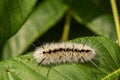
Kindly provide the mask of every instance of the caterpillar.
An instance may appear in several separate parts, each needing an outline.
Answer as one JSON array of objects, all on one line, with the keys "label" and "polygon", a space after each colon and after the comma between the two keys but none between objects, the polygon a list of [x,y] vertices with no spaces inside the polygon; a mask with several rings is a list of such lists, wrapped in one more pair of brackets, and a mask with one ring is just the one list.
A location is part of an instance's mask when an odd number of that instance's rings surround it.
[{"label": "caterpillar", "polygon": [[92,58],[93,60],[96,54],[95,49],[94,49],[87,45],[74,43],[68,42],[62,42],[60,43],[53,43],[42,45],[41,47],[37,47],[36,50],[35,50],[33,55],[36,60],[37,61],[39,65],[47,66],[60,64],[63,63],[79,63],[90,62],[88,61],[92,62]]}]

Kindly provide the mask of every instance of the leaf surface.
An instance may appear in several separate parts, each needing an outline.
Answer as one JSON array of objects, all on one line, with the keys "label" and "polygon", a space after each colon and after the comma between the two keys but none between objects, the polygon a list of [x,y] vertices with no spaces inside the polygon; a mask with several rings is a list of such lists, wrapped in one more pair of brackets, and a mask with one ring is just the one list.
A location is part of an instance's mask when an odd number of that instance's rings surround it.
[{"label": "leaf surface", "polygon": [[30,0],[32,1],[26,0],[0,0],[0,45],[2,44],[9,38],[13,35],[19,30],[21,26],[25,21],[26,20],[33,9],[37,1],[38,0]]},{"label": "leaf surface", "polygon": [[3,50],[3,59],[6,58],[13,57],[19,55],[24,52],[33,41],[44,33],[54,25],[57,21],[61,19],[67,8],[64,4],[63,2],[54,0],[47,0],[43,2],[44,3],[39,4],[30,17],[27,21],[22,27],[17,34],[10,39],[5,45],[4,49]]},{"label": "leaf surface", "polygon": [[83,44],[88,45],[95,49],[96,55],[94,62],[97,66],[96,66],[92,63],[91,62],[87,63],[83,63],[75,64],[77,63],[66,64],[62,64],[55,66],[51,67],[48,77],[47,76],[48,71],[49,67],[38,66],[38,65],[34,58],[33,57],[33,53],[30,53],[26,55],[19,57],[18,57],[11,59],[0,62],[0,79],[2,80],[6,80],[12,78],[18,80],[39,80],[37,79],[44,80],[64,80],[100,80],[105,77],[109,74],[110,74],[116,70],[118,70],[120,66],[120,57],[119,52],[120,54],[120,49],[118,45],[114,42],[111,40],[107,38],[101,37],[85,37],[81,38],[78,38],[70,41],[73,43]]},{"label": "leaf surface", "polygon": [[107,7],[110,7],[109,1],[104,1],[100,0],[95,2],[95,0],[78,0],[76,1],[72,0],[68,3],[70,4],[71,11],[72,9],[73,17],[80,23],[86,25],[86,27],[87,27],[95,33],[99,35],[102,35],[106,37],[111,38],[116,41],[117,37],[116,39],[116,33],[113,17],[111,11],[110,13],[111,9]]}]

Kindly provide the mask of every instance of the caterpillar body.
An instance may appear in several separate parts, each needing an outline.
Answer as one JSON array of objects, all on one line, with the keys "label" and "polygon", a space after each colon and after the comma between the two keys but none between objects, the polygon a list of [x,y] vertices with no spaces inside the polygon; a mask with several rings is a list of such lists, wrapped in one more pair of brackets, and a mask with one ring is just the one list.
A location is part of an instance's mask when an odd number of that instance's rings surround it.
[{"label": "caterpillar body", "polygon": [[46,44],[42,46],[37,48],[34,53],[33,55],[36,60],[37,61],[39,65],[47,66],[60,64],[63,63],[80,63],[89,62],[89,61],[91,62],[94,58],[96,54],[95,49],[94,49],[87,45],[74,43],[68,42],[63,42],[59,43],[54,43]]}]

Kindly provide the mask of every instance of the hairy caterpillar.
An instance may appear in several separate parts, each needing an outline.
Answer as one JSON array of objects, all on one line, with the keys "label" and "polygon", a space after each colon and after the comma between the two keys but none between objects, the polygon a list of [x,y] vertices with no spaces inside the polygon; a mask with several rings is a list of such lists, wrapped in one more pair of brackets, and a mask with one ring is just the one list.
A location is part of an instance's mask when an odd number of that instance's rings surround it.
[{"label": "hairy caterpillar", "polygon": [[37,61],[39,65],[47,66],[56,64],[67,63],[76,63],[80,62],[82,63],[90,61],[93,61],[91,60],[95,57],[95,53],[96,54],[94,49],[89,46],[81,44],[77,44],[69,42],[63,42],[61,43],[54,43],[46,44],[42,46],[37,48],[34,53],[33,55],[34,57]]}]

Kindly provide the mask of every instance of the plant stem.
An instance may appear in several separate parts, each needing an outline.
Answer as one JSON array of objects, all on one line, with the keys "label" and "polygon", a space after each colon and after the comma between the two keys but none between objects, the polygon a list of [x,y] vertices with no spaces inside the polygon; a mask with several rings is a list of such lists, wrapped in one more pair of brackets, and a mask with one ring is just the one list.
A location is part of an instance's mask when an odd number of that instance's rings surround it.
[{"label": "plant stem", "polygon": [[63,32],[62,39],[62,41],[67,41],[68,39],[70,28],[71,17],[71,13],[69,9],[66,16],[66,19]]},{"label": "plant stem", "polygon": [[120,46],[120,30],[119,17],[116,4],[116,0],[110,0],[112,9],[114,20],[117,33],[118,43]]}]

